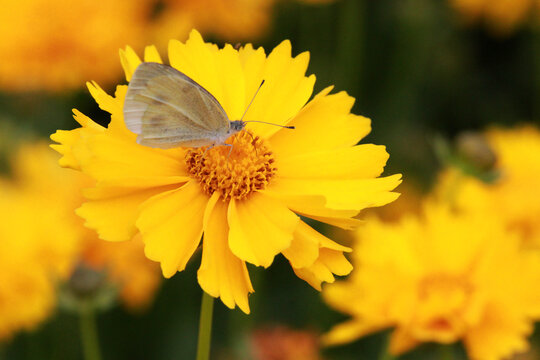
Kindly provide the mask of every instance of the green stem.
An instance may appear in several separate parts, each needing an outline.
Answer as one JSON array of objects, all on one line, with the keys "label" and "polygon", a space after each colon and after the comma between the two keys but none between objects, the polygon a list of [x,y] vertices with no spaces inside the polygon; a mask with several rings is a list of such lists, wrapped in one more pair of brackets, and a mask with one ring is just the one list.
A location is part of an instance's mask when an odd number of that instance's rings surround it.
[{"label": "green stem", "polygon": [[440,359],[443,360],[453,360],[454,358],[454,347],[451,345],[440,345]]},{"label": "green stem", "polygon": [[84,356],[84,360],[101,360],[97,328],[95,314],[93,306],[90,304],[85,304],[85,306],[81,306],[79,314],[80,326],[81,338]]},{"label": "green stem", "polygon": [[211,335],[212,322],[213,308],[214,298],[203,291],[201,310],[200,317],[199,330],[197,351],[197,355],[196,360],[208,360],[210,355]]},{"label": "green stem", "polygon": [[385,342],[384,347],[380,354],[379,355],[378,359],[381,360],[397,360],[397,357],[391,354],[389,350],[390,340],[390,335],[389,333]]}]

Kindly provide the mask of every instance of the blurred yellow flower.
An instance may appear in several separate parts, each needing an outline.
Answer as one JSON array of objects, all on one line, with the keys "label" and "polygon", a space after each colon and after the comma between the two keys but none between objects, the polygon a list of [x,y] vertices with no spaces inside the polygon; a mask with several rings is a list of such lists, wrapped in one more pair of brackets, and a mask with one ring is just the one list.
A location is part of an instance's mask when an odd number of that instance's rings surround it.
[{"label": "blurred yellow flower", "polygon": [[[7,183],[0,182],[0,214],[2,218],[0,225],[0,343],[8,340],[16,333],[22,330],[31,330],[48,317],[52,312],[55,301],[53,280],[55,271],[43,263],[42,255],[46,255],[48,249],[36,245],[35,237],[27,237],[31,231],[38,235],[44,224],[40,218],[33,219],[25,209],[20,201],[21,195]],[[35,226],[29,226],[29,220]],[[46,238],[47,233],[40,234]],[[54,230],[50,225],[50,231]]]},{"label": "blurred yellow flower", "polygon": [[[318,289],[322,281],[334,282],[333,274],[347,275],[352,267],[342,254],[351,250],[321,235],[299,218],[299,214],[343,228],[351,228],[360,222],[353,218],[365,207],[380,206],[395,200],[397,194],[391,192],[400,182],[400,175],[379,178],[388,156],[384,147],[368,144],[355,146],[370,130],[370,120],[350,113],[354,100],[344,92],[330,95],[331,86],[306,103],[312,94],[315,76],[305,76],[309,58],[308,52],[292,58],[290,41],[284,41],[267,56],[262,48],[254,49],[250,44],[237,50],[228,44],[222,49],[203,41],[198,32],[193,31],[187,43],[171,40],[169,47],[169,64],[185,73],[215,96],[231,119],[239,119],[263,79],[265,83],[246,115],[247,119],[297,126],[294,131],[264,124],[249,123],[246,129],[227,140],[234,146],[229,156],[229,147],[216,147],[206,152],[200,148],[164,150],[137,145],[135,135],[126,129],[123,119],[123,106],[127,85],[118,86],[114,97],[108,95],[94,83],[89,84],[90,92],[102,109],[112,114],[109,128],[102,128],[77,111],[74,118],[83,126],[73,131],[58,131],[51,138],[61,144],[53,146],[62,154],[61,164],[81,169],[97,181],[97,185],[86,193],[88,200],[77,212],[86,219],[86,225],[97,230],[103,239],[114,241],[128,240],[140,232],[144,241],[146,257],[160,262],[164,276],[169,277],[183,270],[200,243],[203,231],[202,262],[198,272],[199,284],[209,294],[220,298],[230,308],[237,306],[249,313],[248,294],[253,291],[245,262],[266,267],[271,265],[275,256],[281,253],[287,258],[296,274]],[[128,48],[120,54],[128,81],[141,61],[132,49]],[[145,53],[145,61],[162,62],[155,48],[150,46]]]},{"label": "blurred yellow flower", "polygon": [[3,2],[0,14],[0,30],[2,37],[0,44],[0,88],[13,91],[53,90],[58,91],[80,88],[82,82],[92,79],[107,83],[114,81],[120,74],[120,68],[116,61],[102,57],[101,54],[115,52],[128,42],[138,47],[144,44],[148,30],[148,21],[152,4],[148,1],[119,0],[100,2],[82,0],[74,2],[67,0],[23,0]]},{"label": "blurred yellow flower", "polygon": [[[0,223],[0,341],[6,341],[19,331],[32,329],[52,314],[56,300],[55,289],[58,282],[67,279],[72,268],[77,251],[77,229],[70,223],[61,221],[67,214],[51,193],[48,187],[34,186],[29,184],[28,179],[24,176],[35,163],[32,157],[26,159],[26,150],[19,152],[14,162],[14,175],[16,180],[0,179],[0,215],[3,219]],[[55,181],[48,178],[46,173],[40,173],[44,181]],[[70,183],[61,178],[56,186]],[[54,160],[50,159],[49,166],[54,167]],[[30,159],[30,163],[20,163],[25,161]],[[47,146],[43,144],[43,148],[47,150]]]},{"label": "blurred yellow flower", "polygon": [[509,129],[492,129],[486,132],[486,138],[496,157],[495,169],[499,174],[498,178],[492,183],[488,184],[475,178],[461,174],[458,169],[449,169],[443,172],[439,180],[436,191],[437,195],[443,197],[451,197],[454,204],[458,209],[479,213],[495,210],[495,214],[509,229],[518,231],[522,236],[525,245],[540,248],[540,196],[538,184],[540,177],[540,130],[530,125]]},{"label": "blurred yellow flower", "polygon": [[162,39],[178,38],[183,40],[192,28],[197,28],[204,34],[210,34],[226,40],[239,41],[258,38],[268,29],[272,16],[272,8],[277,0],[163,0],[163,8],[155,23],[156,32],[155,41],[158,42]]},{"label": "blurred yellow flower", "polygon": [[83,249],[81,257],[82,262],[93,269],[106,272],[109,282],[113,284],[118,288],[121,301],[128,309],[136,311],[145,309],[153,298],[156,291],[161,281],[159,265],[147,259],[144,255],[144,245],[139,236],[135,236],[132,240],[120,243],[115,243],[107,242],[97,238],[94,232],[92,231],[93,236],[87,240]]},{"label": "blurred yellow flower", "polygon": [[325,287],[323,295],[329,305],[352,316],[351,320],[337,326],[325,335],[324,341],[328,344],[346,343],[365,335],[386,328],[393,327],[389,349],[392,354],[400,354],[423,342],[451,343],[462,339],[471,360],[493,360],[505,358],[514,353],[528,348],[525,337],[532,332],[533,322],[540,314],[540,290],[537,285],[540,278],[540,262],[536,253],[521,251],[518,234],[508,232],[488,214],[455,213],[446,204],[426,203],[423,216],[404,217],[399,223],[386,224],[374,218],[358,230],[358,246],[355,250],[355,265],[357,269],[348,280]]},{"label": "blurred yellow flower", "polygon": [[508,231],[488,213],[457,213],[442,203],[425,203],[423,216],[404,217],[399,223],[386,224],[373,218],[357,231],[358,245],[354,253],[356,270],[348,280],[325,287],[322,294],[329,305],[352,316],[350,320],[333,328],[324,338],[326,344],[347,343],[365,335],[386,328],[392,328],[389,351],[396,356],[424,342],[451,343],[462,339],[470,358],[476,360],[493,360],[502,359],[528,348],[526,338],[532,331],[534,322],[540,315],[540,290],[537,285],[540,278],[540,262],[537,253],[522,251],[518,234]]},{"label": "blurred yellow flower", "polygon": [[526,20],[529,15],[534,12],[538,13],[538,3],[534,0],[450,0],[451,4],[467,22],[482,21],[491,29],[501,34],[507,33],[511,31],[518,25]]},{"label": "blurred yellow flower", "polygon": [[[40,262],[49,262],[49,267],[56,268],[62,280],[66,281],[77,264],[82,263],[97,271],[103,271],[107,275],[109,282],[119,289],[121,301],[129,308],[135,309],[148,305],[160,282],[159,266],[145,258],[142,241],[137,239],[120,244],[114,244],[100,240],[95,232],[83,226],[83,220],[75,214],[75,209],[80,206],[83,200],[81,192],[83,188],[91,186],[94,182],[83,174],[67,169],[63,169],[58,166],[58,156],[44,143],[22,145],[13,162],[14,183],[27,200],[27,204],[16,199],[21,206],[21,222],[32,218],[33,226],[21,226],[13,221],[5,223],[5,228],[17,233],[17,238],[26,235],[25,243],[37,249],[44,249],[39,252]],[[42,228],[35,225],[44,223]]]}]

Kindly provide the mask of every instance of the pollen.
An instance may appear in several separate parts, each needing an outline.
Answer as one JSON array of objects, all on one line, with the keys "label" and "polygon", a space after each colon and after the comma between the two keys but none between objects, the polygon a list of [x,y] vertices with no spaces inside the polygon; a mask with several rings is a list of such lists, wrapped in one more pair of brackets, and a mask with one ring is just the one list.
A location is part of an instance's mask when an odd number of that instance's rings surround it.
[{"label": "pollen", "polygon": [[204,192],[211,195],[218,190],[223,201],[234,199],[243,199],[253,192],[264,189],[276,172],[273,154],[263,140],[246,130],[244,130],[232,136],[226,141],[226,145],[222,145],[211,147],[193,148],[188,150],[185,157],[188,170],[192,177],[198,180],[202,187]]}]

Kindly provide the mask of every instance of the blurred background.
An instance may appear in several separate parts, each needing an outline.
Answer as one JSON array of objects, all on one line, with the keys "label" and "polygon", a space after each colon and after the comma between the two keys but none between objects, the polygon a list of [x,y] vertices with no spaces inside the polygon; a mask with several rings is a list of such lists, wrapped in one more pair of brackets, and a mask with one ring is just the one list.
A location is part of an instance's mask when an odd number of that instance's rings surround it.
[{"label": "blurred background", "polygon": [[[512,126],[523,123],[537,125],[540,118],[540,51],[539,4],[531,0],[333,0],[216,0],[110,1],[24,0],[15,2],[3,1],[0,17],[0,168],[4,180],[18,176],[13,160],[21,146],[30,142],[49,142],[48,136],[58,129],[76,128],[71,109],[75,108],[104,125],[108,115],[97,107],[84,83],[95,80],[110,94],[116,85],[124,82],[117,50],[128,45],[141,55],[145,45],[155,44],[164,56],[168,38],[186,39],[190,28],[197,28],[207,40],[221,45],[251,42],[266,49],[267,53],[284,39],[291,39],[294,55],[307,50],[312,54],[308,73],[317,74],[315,93],[332,84],[357,98],[353,112],[372,118],[372,132],[364,141],[386,145],[390,156],[385,174],[403,173],[404,182],[400,191],[421,194],[430,190],[438,171],[445,165],[437,154],[437,144],[451,144],[462,131],[481,131],[492,125]],[[282,257],[267,270],[250,268],[255,293],[250,296],[251,315],[228,309],[218,300],[215,304],[212,359],[330,359],[377,359],[385,345],[385,333],[372,335],[347,345],[319,350],[317,336],[347,317],[327,307],[318,292],[294,275]],[[143,308],[123,305],[116,295],[104,294],[103,307],[97,319],[103,359],[195,359],[201,291],[196,281],[197,258],[186,270],[165,281],[149,280]],[[57,288],[63,294],[40,323],[0,338],[0,359],[82,359],[77,314],[70,310],[70,295]],[[437,346],[427,344],[402,357],[405,359],[441,359]],[[290,356],[269,354],[276,345],[303,351]],[[84,249],[90,263],[99,263],[93,250]],[[453,355],[455,359],[466,359],[458,344]],[[348,235],[335,232],[331,235],[345,243]],[[37,169],[36,178],[46,174]],[[393,206],[399,210],[401,198]]]}]

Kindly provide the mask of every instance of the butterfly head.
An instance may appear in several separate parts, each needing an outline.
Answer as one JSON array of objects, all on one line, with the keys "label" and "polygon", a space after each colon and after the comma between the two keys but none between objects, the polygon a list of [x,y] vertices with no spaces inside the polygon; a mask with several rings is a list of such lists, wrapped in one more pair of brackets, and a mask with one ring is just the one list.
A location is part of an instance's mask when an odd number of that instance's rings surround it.
[{"label": "butterfly head", "polygon": [[238,132],[244,129],[246,124],[244,121],[240,120],[235,120],[230,122],[230,133],[233,134]]}]

